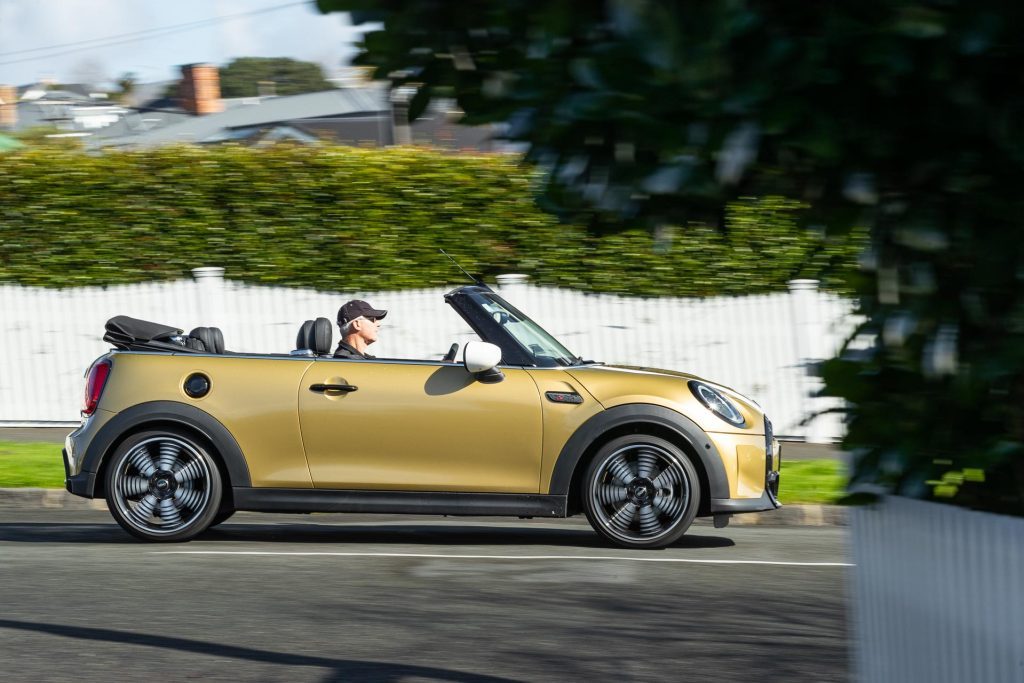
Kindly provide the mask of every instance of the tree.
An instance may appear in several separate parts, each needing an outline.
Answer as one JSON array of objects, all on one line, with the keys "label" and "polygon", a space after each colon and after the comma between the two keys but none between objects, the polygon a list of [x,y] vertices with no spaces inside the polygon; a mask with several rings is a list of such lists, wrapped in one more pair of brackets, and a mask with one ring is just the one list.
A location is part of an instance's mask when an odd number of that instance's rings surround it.
[{"label": "tree", "polygon": [[242,57],[234,60],[220,70],[221,95],[227,98],[256,96],[261,94],[261,84],[272,84],[273,93],[280,96],[291,95],[334,89],[333,85],[326,80],[320,66],[314,63],[299,61],[289,58]]},{"label": "tree", "polygon": [[864,346],[823,365],[828,392],[846,399],[850,412],[846,446],[858,452],[853,490],[929,497],[984,509],[1024,515],[1024,312],[1024,192],[1024,144],[1020,112],[1024,110],[1024,44],[1016,38],[1024,6],[1002,0],[868,0],[856,3],[769,2],[745,0],[711,3],[628,0],[507,0],[473,3],[453,13],[444,2],[402,3],[391,0],[318,0],[321,11],[352,11],[354,22],[379,21],[383,28],[366,34],[357,63],[374,66],[396,86],[416,85],[409,116],[416,117],[432,97],[454,95],[467,123],[506,122],[508,139],[526,144],[528,159],[549,170],[541,200],[564,217],[584,217],[596,229],[618,230],[641,223],[651,229],[698,220],[719,222],[728,203],[737,197],[781,195],[809,204],[805,224],[839,234],[861,224],[871,229],[872,242],[858,286]]},{"label": "tree", "polygon": [[116,84],[119,89],[117,96],[118,100],[123,104],[130,105],[134,104],[133,100],[133,96],[138,82],[136,74],[130,72],[126,72],[117,79]]}]

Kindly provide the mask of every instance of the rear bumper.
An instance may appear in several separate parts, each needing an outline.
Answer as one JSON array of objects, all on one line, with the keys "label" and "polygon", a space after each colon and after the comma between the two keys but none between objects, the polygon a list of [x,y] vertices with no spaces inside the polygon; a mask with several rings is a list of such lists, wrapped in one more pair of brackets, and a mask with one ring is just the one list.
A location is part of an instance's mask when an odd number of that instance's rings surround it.
[{"label": "rear bumper", "polygon": [[86,498],[94,498],[95,484],[95,473],[82,472],[81,474],[70,477],[66,480],[66,489],[72,494]]},{"label": "rear bumper", "polygon": [[[97,433],[115,414],[99,409],[92,416],[84,418],[81,426],[66,437],[62,454],[65,471],[65,488],[72,494],[87,498],[95,498],[96,471],[89,471],[86,465],[87,447],[92,444]],[[91,468],[96,469],[95,465]]]},{"label": "rear bumper", "polygon": [[93,498],[96,487],[96,472],[88,472],[82,468],[82,461],[78,438],[85,426],[85,424],[74,431],[65,438],[65,446],[60,452],[60,457],[65,467],[65,486],[70,494],[84,498]]},{"label": "rear bumper", "polygon": [[65,487],[67,491],[75,495],[87,498],[93,498],[94,496],[96,473],[83,471],[76,474],[72,474],[72,468],[69,458],[67,448],[62,450],[62,457],[65,473]]}]

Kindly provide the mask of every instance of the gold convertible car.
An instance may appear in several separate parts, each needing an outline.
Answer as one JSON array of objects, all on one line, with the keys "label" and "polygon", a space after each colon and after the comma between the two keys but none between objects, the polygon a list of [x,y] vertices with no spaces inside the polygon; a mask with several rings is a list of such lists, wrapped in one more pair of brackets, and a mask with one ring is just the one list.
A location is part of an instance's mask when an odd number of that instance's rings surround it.
[{"label": "gold convertible car", "polygon": [[334,358],[331,354],[332,323],[324,317],[301,325],[295,351],[277,354],[227,353],[218,328],[198,328],[187,335],[175,328],[120,316],[109,320],[104,338],[116,348],[93,362],[88,375],[82,425],[68,437],[63,451],[67,490],[82,497],[105,497],[113,517],[130,534],[149,541],[184,541],[227,519],[236,510],[271,512],[337,512],[564,517],[584,512],[595,530],[610,542],[629,548],[660,548],[680,539],[697,516],[711,516],[720,528],[732,514],[777,509],[780,458],[769,421],[756,403],[729,389],[683,373],[637,367],[618,367],[581,359],[488,287],[478,284],[453,289],[444,299],[480,337],[436,360]]}]

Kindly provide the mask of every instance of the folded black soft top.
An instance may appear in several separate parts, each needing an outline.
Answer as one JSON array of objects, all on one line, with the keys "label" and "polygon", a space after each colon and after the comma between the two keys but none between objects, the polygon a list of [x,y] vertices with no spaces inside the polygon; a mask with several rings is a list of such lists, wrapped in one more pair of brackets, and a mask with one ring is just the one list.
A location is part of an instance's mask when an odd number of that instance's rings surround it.
[{"label": "folded black soft top", "polygon": [[154,322],[146,321],[125,316],[115,316],[107,321],[105,327],[106,333],[103,338],[112,343],[120,343],[142,342],[154,340],[167,340],[171,337],[183,334],[183,330]]},{"label": "folded black soft top", "polygon": [[182,329],[158,323],[133,318],[126,316],[115,316],[106,322],[103,340],[111,343],[117,348],[123,350],[152,351],[163,351],[175,353],[210,353],[225,354],[223,333],[216,327],[197,327],[186,335]]}]

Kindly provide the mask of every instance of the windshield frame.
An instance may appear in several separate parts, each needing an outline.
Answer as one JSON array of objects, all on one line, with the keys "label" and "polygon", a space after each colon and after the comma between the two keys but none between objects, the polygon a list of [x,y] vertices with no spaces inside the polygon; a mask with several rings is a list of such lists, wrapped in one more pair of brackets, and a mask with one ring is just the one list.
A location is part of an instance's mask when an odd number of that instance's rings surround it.
[{"label": "windshield frame", "polygon": [[[445,299],[484,341],[495,344],[502,349],[502,365],[541,367],[567,367],[581,365],[583,361],[537,323],[488,287],[484,286],[464,286],[445,294]],[[533,335],[546,343],[550,343],[554,348],[548,350],[563,351],[568,355],[555,357],[537,354],[508,329],[507,324],[502,324],[485,308],[480,299],[490,300],[516,318],[516,322],[525,324]]]}]

